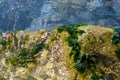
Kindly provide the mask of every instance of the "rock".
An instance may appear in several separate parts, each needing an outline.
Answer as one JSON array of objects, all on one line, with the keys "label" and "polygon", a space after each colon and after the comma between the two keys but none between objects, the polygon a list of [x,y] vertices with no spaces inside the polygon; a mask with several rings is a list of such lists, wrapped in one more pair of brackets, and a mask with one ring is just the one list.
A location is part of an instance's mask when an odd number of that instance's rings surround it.
[{"label": "rock", "polygon": [[19,68],[16,68],[16,74],[21,76],[22,77],[27,74],[27,69],[20,67],[22,68],[17,67]]},{"label": "rock", "polygon": [[[97,26],[88,26],[88,25],[76,27],[67,25],[61,28],[66,31],[60,33],[59,30],[53,30],[49,32],[43,30],[32,32],[27,31],[23,31],[25,36],[26,34],[28,38],[29,37],[24,44],[23,48],[26,48],[23,50],[22,59],[25,61],[20,63],[19,58],[19,52],[21,48],[18,48],[10,52],[9,54],[13,54],[9,56],[5,55],[1,57],[0,64],[0,69],[1,75],[4,77],[0,77],[1,78],[5,78],[9,80],[69,80],[69,79],[73,80],[75,79],[82,80],[86,79],[87,80],[91,80],[91,78],[95,78],[97,75],[99,79],[108,79],[108,80],[113,77],[114,78],[118,80],[120,79],[120,73],[119,75],[120,69],[120,63],[118,57],[120,56],[116,56],[116,50],[120,49],[119,48],[119,43],[116,44],[118,45],[112,44],[111,39],[113,37],[114,31],[112,28],[108,28]],[[16,36],[19,42],[20,39],[20,32],[16,32]],[[81,31],[81,30],[85,32],[82,35],[76,35],[77,32]],[[80,72],[79,69],[80,68],[84,69],[85,66],[85,73]],[[74,32],[74,35],[70,33],[65,29],[68,27],[69,31]],[[73,54],[77,57],[71,56],[70,55],[70,54],[74,49]],[[38,50],[36,49],[41,48],[37,53],[36,54],[34,50]],[[80,50],[80,56],[74,54],[74,53],[78,54]],[[32,57],[29,58],[27,54],[30,54]],[[72,38],[71,42],[69,43],[69,38]],[[7,58],[7,63],[10,65],[6,65],[6,60]],[[78,41],[79,43],[80,49],[78,46]],[[42,47],[39,45],[43,43]],[[90,67],[91,65],[97,67]],[[74,46],[69,44],[73,44],[74,42]],[[1,52],[5,53],[5,50]],[[76,64],[78,68],[77,70],[76,68]],[[41,43],[41,40],[45,40],[43,41]],[[75,41],[76,37],[77,36],[77,41],[76,39]],[[34,48],[33,50],[33,46],[35,46]],[[74,39],[73,40],[73,35],[74,37]],[[77,61],[74,60],[77,59]],[[94,61],[93,62],[93,63],[90,62]],[[77,49],[78,51],[75,50]],[[33,54],[30,53],[35,53]]]}]

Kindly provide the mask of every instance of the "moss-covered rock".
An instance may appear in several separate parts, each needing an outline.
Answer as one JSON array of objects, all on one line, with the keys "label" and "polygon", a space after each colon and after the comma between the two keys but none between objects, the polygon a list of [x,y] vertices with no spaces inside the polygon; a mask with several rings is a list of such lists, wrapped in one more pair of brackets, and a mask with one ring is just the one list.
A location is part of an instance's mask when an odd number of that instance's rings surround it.
[{"label": "moss-covered rock", "polygon": [[12,45],[15,49],[13,50],[9,50],[11,48],[6,48],[7,50],[3,50],[1,46],[1,48],[0,71],[0,75],[1,75],[0,79],[4,79],[9,80],[13,79],[22,80],[97,80],[101,79],[105,80],[119,80],[120,78],[120,73],[119,75],[120,67],[120,43],[119,32],[110,28],[101,27],[97,26],[79,25],[65,25],[49,32],[43,30],[32,32],[25,31],[21,31],[16,33],[16,38],[14,39],[13,40],[14,36],[12,37],[12,41],[17,39],[17,43],[13,43],[14,45],[18,45],[17,47]]}]

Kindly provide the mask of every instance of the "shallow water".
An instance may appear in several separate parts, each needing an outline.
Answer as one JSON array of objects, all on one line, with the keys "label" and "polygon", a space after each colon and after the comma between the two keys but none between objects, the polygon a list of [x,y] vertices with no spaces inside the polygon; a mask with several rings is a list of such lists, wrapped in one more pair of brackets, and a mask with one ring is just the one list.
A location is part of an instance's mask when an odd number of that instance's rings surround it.
[{"label": "shallow water", "polygon": [[[77,23],[86,24],[92,24],[104,26],[118,27],[118,29],[120,25],[119,25],[120,23],[116,25],[113,25],[114,20],[113,18],[106,21],[107,20],[100,20],[100,23],[95,24],[94,20],[91,19],[92,14],[91,13],[98,7],[102,6],[104,0],[0,0],[0,28],[1,32],[9,30],[15,31],[18,30],[28,30],[32,31],[40,29],[44,29],[49,30],[53,29],[57,26],[64,24],[79,24]],[[120,2],[119,0],[115,0],[117,1],[114,1],[114,6],[113,6],[116,12],[116,14],[119,20],[120,20]]]}]

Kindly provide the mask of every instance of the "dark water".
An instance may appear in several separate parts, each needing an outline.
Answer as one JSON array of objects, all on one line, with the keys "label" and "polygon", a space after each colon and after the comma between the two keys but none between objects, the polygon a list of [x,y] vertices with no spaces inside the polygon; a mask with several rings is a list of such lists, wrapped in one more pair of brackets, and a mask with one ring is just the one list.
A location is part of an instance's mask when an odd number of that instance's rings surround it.
[{"label": "dark water", "polygon": [[[96,23],[95,20],[92,19],[93,13],[96,13],[95,9],[103,5],[104,0],[0,0],[0,32],[10,30],[14,31],[19,30],[30,30],[32,31],[40,29],[45,29],[50,30],[56,27],[57,26],[64,24],[79,24],[77,23],[86,24],[91,24],[95,25],[108,26],[115,27],[119,28],[120,24],[119,22],[120,18],[120,1],[118,0],[114,1],[114,3],[113,7],[116,13],[115,16],[113,16],[108,19],[99,19],[100,21]],[[118,21],[116,21],[116,16],[117,18]],[[114,24],[115,23],[117,24]]]}]

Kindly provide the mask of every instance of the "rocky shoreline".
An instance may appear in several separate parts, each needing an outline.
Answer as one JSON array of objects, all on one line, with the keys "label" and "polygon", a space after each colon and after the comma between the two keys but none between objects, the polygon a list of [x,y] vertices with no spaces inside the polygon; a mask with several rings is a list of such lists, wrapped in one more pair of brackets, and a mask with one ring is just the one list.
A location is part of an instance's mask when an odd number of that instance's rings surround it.
[{"label": "rocky shoreline", "polygon": [[[8,37],[3,40],[3,38],[1,35],[0,44],[0,80],[97,80],[102,79],[111,80],[115,79],[119,80],[120,79],[119,75],[120,77],[119,71],[120,69],[119,64],[120,66],[119,57],[120,40],[119,36],[114,36],[115,32],[112,28],[108,28],[96,26],[80,25],[65,25],[61,27],[60,27],[49,32],[42,30],[37,31],[33,32],[25,31],[19,31],[15,34],[16,38],[16,40],[14,39],[13,32],[7,32],[7,35],[10,34],[9,37]],[[17,44],[17,46],[13,45]],[[91,62],[88,61],[93,61]]]}]

